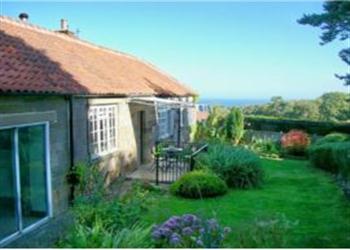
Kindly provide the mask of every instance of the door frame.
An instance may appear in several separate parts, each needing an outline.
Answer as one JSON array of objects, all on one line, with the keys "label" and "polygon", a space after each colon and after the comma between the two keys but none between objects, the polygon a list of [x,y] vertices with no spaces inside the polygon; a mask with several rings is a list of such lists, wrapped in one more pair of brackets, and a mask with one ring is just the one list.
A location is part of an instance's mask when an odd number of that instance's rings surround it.
[{"label": "door frame", "polygon": [[[16,211],[16,215],[17,231],[14,233],[0,240],[0,247],[4,246],[14,240],[40,226],[45,223],[53,216],[52,197],[51,175],[50,154],[50,135],[49,133],[50,129],[50,125],[48,121],[44,121],[46,122],[41,122],[21,124],[17,125],[5,126],[0,127],[0,130],[13,129],[13,144],[12,146],[14,151],[13,154],[13,162],[12,171],[14,171],[15,181],[15,193]],[[47,212],[47,216],[32,224],[24,228],[22,223],[23,217],[22,218],[21,199],[20,173],[19,156],[18,131],[19,128],[37,126],[39,126],[42,125],[44,126],[45,160],[45,166],[46,188],[46,196]]]}]

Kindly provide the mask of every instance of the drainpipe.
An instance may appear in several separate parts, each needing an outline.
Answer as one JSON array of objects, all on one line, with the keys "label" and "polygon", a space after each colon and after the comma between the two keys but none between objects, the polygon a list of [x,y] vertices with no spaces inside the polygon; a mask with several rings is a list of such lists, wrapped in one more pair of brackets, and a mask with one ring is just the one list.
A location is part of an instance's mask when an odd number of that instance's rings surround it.
[{"label": "drainpipe", "polygon": [[180,147],[181,145],[181,108],[180,106],[177,110],[178,116],[178,140],[177,144],[179,144],[176,146]]}]

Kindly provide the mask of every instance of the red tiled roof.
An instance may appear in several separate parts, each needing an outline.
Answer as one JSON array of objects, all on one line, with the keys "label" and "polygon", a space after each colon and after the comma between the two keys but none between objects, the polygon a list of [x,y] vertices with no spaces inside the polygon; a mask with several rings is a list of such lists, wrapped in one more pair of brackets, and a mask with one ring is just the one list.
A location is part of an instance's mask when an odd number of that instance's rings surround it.
[{"label": "red tiled roof", "polygon": [[148,95],[181,96],[195,95],[194,91],[183,85],[173,78],[157,69],[152,65],[142,61],[130,55],[100,47],[70,36],[18,21],[13,20],[7,17],[0,16],[0,92],[6,92],[21,93],[25,92],[62,94],[127,95]]}]

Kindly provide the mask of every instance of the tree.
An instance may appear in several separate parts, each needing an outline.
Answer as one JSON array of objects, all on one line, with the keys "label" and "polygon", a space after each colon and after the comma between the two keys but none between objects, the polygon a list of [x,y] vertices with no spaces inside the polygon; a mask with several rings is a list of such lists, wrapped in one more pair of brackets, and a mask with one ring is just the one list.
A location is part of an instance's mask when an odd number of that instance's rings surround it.
[{"label": "tree", "polygon": [[320,109],[320,115],[322,120],[329,121],[345,121],[350,120],[350,107],[348,101],[348,95],[344,93],[338,92],[329,92],[331,93],[326,93],[321,96],[320,98],[321,102]]},{"label": "tree", "polygon": [[225,120],[225,137],[227,141],[229,141],[235,145],[239,143],[239,142],[243,136],[244,132],[244,117],[242,112],[239,108],[233,107],[230,111]]},{"label": "tree", "polygon": [[[321,14],[311,14],[305,15],[297,22],[303,25],[310,25],[316,27],[320,27],[323,31],[323,32],[320,38],[322,42],[321,41],[321,45],[323,45],[333,41],[333,40],[338,39],[342,41],[350,39],[350,1],[326,1],[323,6],[325,12]],[[339,52],[339,57],[350,67],[350,47],[343,49]],[[346,74],[341,76],[336,74],[336,78],[337,77],[345,82],[345,85],[350,85],[350,71]]]}]

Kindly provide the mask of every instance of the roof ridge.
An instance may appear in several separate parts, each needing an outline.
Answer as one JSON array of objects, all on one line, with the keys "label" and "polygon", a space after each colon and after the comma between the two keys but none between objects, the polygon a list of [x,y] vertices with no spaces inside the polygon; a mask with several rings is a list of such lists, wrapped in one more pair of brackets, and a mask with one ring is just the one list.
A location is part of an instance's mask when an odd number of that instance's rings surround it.
[{"label": "roof ridge", "polygon": [[145,64],[167,77],[171,79],[181,85],[185,87],[192,92],[195,92],[191,88],[163,70],[160,69],[153,64],[145,60],[130,54],[120,51],[95,44],[86,40],[81,39],[76,37],[72,37],[65,34],[62,34],[41,26],[27,22],[23,22],[14,18],[8,16],[0,15],[0,21],[3,20],[9,23],[31,29],[35,31],[41,32],[58,37],[64,40],[71,41],[79,44],[110,53],[128,58]]}]

